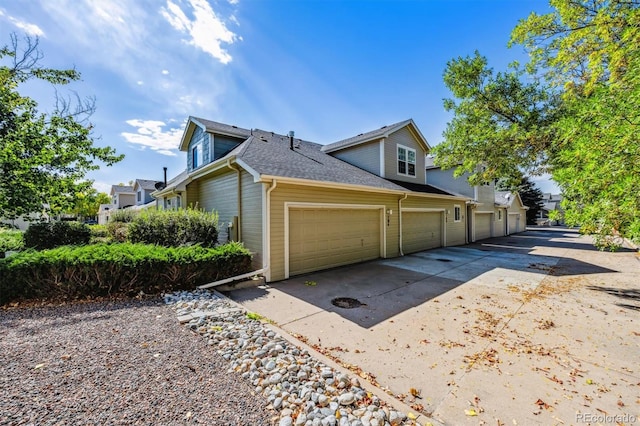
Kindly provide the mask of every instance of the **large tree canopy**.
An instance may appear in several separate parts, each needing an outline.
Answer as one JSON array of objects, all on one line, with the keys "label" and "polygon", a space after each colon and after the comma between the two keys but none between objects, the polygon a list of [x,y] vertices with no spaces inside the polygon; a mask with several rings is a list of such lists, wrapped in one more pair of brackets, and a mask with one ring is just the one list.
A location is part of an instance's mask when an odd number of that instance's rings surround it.
[{"label": "large tree canopy", "polygon": [[100,161],[110,165],[122,159],[111,147],[95,147],[88,118],[94,110],[93,100],[80,100],[74,108],[67,99],[58,96],[53,113],[38,113],[36,101],[19,94],[20,85],[32,80],[42,80],[57,86],[68,84],[79,79],[80,75],[75,69],[59,70],[41,67],[39,64],[42,58],[37,39],[25,38],[25,47],[21,49],[17,37],[13,35],[11,45],[0,48],[0,217],[11,218],[30,213],[42,211],[45,205],[55,214],[74,205],[77,193],[85,192],[92,184],[85,179],[86,172],[100,168],[94,161]]},{"label": "large tree canopy", "polygon": [[554,12],[544,15],[532,14],[517,25],[511,36],[511,45],[523,45],[531,56],[525,71],[514,70],[494,75],[480,55],[470,58],[459,58],[450,62],[445,72],[445,82],[457,99],[445,101],[445,106],[454,112],[454,118],[445,132],[445,142],[435,150],[443,165],[452,164],[456,155],[461,157],[467,170],[480,163],[486,165],[485,174],[475,178],[486,179],[513,172],[513,168],[550,173],[564,193],[565,222],[580,226],[584,232],[596,234],[598,243],[606,245],[608,236],[619,234],[640,241],[640,108],[640,2],[629,0],[551,0]]}]

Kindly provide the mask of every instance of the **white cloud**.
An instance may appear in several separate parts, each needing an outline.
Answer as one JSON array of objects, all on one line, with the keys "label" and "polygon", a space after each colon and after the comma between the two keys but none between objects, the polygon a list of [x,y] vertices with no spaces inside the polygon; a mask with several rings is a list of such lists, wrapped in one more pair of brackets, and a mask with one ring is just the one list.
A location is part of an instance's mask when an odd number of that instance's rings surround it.
[{"label": "white cloud", "polygon": [[229,30],[224,23],[213,10],[210,5],[206,0],[188,0],[192,9],[193,19],[189,19],[183,10],[176,4],[169,0],[167,0],[167,7],[161,9],[161,13],[173,28],[188,35],[188,43],[202,50],[218,60],[223,64],[229,63],[232,59],[231,55],[227,51],[220,46],[224,43],[229,44],[234,43],[238,38],[236,34]]},{"label": "white cloud", "polygon": [[165,69],[166,70],[162,70],[161,72],[163,75],[167,75],[171,73],[169,71]]},{"label": "white cloud", "polygon": [[98,181],[94,181],[92,186],[99,192],[103,192],[109,194],[111,189],[111,184],[103,182]]},{"label": "white cloud", "polygon": [[179,127],[175,127],[163,130],[166,125],[163,121],[132,119],[125,122],[131,126],[137,128],[136,133],[124,132],[120,134],[126,141],[132,144],[140,145],[142,149],[149,148],[157,153],[169,156],[177,156],[176,152],[179,148],[179,144],[184,128],[184,123]]},{"label": "white cloud", "polygon": [[6,19],[16,27],[26,32],[28,35],[40,37],[45,36],[44,31],[40,27],[35,24],[30,23],[8,15],[3,11],[5,10],[0,9],[0,17],[6,17]]}]

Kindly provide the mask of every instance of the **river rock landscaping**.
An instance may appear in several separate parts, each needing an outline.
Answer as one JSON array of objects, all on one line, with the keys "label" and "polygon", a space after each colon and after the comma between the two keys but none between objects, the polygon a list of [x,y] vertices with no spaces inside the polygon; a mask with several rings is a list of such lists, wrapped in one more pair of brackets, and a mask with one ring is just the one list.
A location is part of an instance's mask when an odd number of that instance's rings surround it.
[{"label": "river rock landscaping", "polygon": [[257,318],[216,293],[205,291],[171,293],[164,296],[165,302],[174,309],[180,322],[199,334],[229,363],[227,371],[230,375],[237,374],[253,386],[256,394],[264,396],[265,409],[278,411],[277,425],[282,426],[380,426],[413,425],[418,424],[405,414],[390,408],[377,397],[363,389],[358,379],[339,372],[315,359],[308,350],[297,347],[272,330]]}]

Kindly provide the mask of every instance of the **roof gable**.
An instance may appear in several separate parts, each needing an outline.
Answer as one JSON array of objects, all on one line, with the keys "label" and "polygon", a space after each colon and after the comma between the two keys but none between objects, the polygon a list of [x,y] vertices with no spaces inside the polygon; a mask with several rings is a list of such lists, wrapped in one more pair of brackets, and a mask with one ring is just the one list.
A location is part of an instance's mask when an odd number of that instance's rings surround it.
[{"label": "roof gable", "polygon": [[133,186],[123,185],[112,185],[110,193],[111,197],[117,193],[132,194],[135,192]]},{"label": "roof gable", "polygon": [[194,131],[196,127],[200,127],[204,131],[210,133],[223,135],[247,139],[251,134],[251,130],[242,128],[235,126],[204,119],[190,116],[188,120],[180,142],[179,149],[182,151],[186,151]]},{"label": "roof gable", "polygon": [[414,136],[418,142],[422,145],[425,152],[429,152],[430,147],[426,139],[422,134],[413,120],[414,119],[409,119],[391,125],[387,125],[375,130],[364,133],[333,143],[322,146],[322,152],[330,153],[383,138],[386,138],[390,135],[407,126]]},{"label": "roof gable", "polygon": [[135,184],[134,182],[133,190],[136,191],[140,188],[144,190],[150,190],[154,191],[156,189],[155,186],[159,181],[151,180],[140,179],[136,179]]}]

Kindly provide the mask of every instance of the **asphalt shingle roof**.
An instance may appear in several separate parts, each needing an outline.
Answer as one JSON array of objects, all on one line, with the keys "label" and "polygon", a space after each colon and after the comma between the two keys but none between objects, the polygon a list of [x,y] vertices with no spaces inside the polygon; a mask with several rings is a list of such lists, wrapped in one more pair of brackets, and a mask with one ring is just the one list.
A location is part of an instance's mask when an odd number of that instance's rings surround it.
[{"label": "asphalt shingle roof", "polygon": [[206,127],[207,132],[216,133],[216,132],[233,135],[248,138],[251,134],[251,130],[238,127],[234,125],[230,125],[196,117],[190,117],[194,120],[202,124]]},{"label": "asphalt shingle roof", "polygon": [[136,182],[142,189],[147,190],[154,190],[155,192],[155,184],[159,182],[159,181],[154,180],[136,179]]},{"label": "asphalt shingle roof", "polygon": [[412,122],[413,120],[409,119],[393,124],[384,126],[378,129],[357,135],[334,143],[328,144],[323,146],[322,151],[329,152],[354,144],[376,139],[384,136],[385,134],[390,133],[403,127]]},{"label": "asphalt shingle roof", "polygon": [[419,192],[433,194],[442,195],[457,196],[444,190],[433,186],[428,184],[421,184],[409,182],[387,179],[389,181],[411,191],[415,192]]},{"label": "asphalt shingle roof", "polygon": [[322,152],[322,145],[294,138],[294,149],[290,150],[290,137],[260,130],[253,130],[253,134],[250,138],[228,154],[228,156],[236,155],[259,174],[328,182],[368,186],[385,189],[403,191],[402,187],[375,175]]},{"label": "asphalt shingle roof", "polygon": [[134,193],[134,190],[132,186],[116,185],[112,185],[111,191],[114,193]]}]

